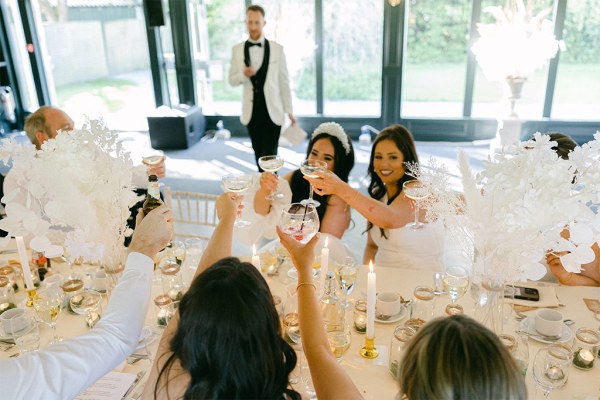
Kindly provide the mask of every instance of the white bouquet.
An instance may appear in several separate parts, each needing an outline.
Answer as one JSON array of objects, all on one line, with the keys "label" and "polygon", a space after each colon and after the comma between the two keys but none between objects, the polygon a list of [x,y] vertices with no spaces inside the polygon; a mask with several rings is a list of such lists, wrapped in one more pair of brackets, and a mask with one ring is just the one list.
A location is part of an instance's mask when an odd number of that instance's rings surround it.
[{"label": "white bouquet", "polygon": [[7,218],[0,222],[0,229],[7,231],[10,235],[32,237],[40,246],[63,245],[71,259],[82,258],[88,261],[116,265],[122,260],[124,237],[130,235],[126,222],[130,214],[129,208],[139,200],[133,190],[132,181],[134,168],[129,154],[118,140],[117,134],[107,129],[101,121],[91,120],[80,130],[62,132],[55,138],[44,143],[38,152],[31,143],[22,144],[12,139],[4,140],[0,149],[0,160],[6,162],[12,158],[12,168],[9,173],[16,183],[16,188],[5,194],[2,200],[6,205]]}]

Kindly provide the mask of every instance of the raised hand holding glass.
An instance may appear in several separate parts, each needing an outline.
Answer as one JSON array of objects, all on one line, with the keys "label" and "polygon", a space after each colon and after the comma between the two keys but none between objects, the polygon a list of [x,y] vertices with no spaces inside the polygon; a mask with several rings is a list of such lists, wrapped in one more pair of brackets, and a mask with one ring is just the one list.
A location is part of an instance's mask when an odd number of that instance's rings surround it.
[{"label": "raised hand holding glass", "polygon": [[[267,156],[260,157],[258,161],[259,165],[262,169],[275,175],[277,171],[283,167],[284,161],[282,157],[277,155],[269,155]],[[269,200],[281,199],[285,195],[277,190],[266,197]]]},{"label": "raised hand holding glass", "polygon": [[406,197],[414,201],[415,205],[415,217],[414,222],[408,225],[413,229],[420,229],[425,225],[419,221],[420,207],[419,201],[424,199],[429,196],[429,192],[426,186],[421,182],[417,180],[411,180],[404,182],[403,186],[403,190]]},{"label": "raised hand holding glass", "polygon": [[[227,175],[222,178],[222,182],[223,188],[229,192],[240,194],[246,191],[251,187],[253,182],[253,178],[251,174],[241,173],[243,174],[231,174]],[[241,219],[241,214],[242,212],[239,208],[239,202],[238,205],[238,211],[235,223],[235,227],[241,227],[246,226],[250,224],[250,222]],[[241,201],[241,197],[238,197],[238,201],[242,202]]]},{"label": "raised hand holding glass", "polygon": [[[316,172],[327,172],[327,163],[323,161],[319,160],[305,159],[301,164],[300,169],[303,175],[307,176],[311,178],[318,179],[319,177]],[[301,204],[307,205],[311,205],[315,207],[321,206],[319,202],[313,199],[313,193],[314,189],[312,183],[310,186],[309,199],[302,200]]]}]

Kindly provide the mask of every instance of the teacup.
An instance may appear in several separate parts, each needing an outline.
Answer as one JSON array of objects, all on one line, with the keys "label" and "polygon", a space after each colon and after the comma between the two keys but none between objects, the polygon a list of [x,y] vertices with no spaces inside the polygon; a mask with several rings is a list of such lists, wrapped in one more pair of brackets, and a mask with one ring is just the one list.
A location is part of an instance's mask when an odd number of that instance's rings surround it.
[{"label": "teacup", "polygon": [[393,316],[398,314],[401,309],[401,303],[399,294],[394,292],[382,292],[377,295],[376,302],[376,314],[377,318],[382,319],[388,319]]},{"label": "teacup", "polygon": [[535,317],[535,328],[537,332],[543,335],[550,336],[559,336],[562,334],[563,326],[563,314],[555,310],[549,309],[541,309],[536,312]]},{"label": "teacup", "polygon": [[20,331],[27,327],[28,321],[25,317],[26,313],[24,309],[18,308],[14,308],[4,312],[0,316],[0,320],[5,333],[10,334]]}]

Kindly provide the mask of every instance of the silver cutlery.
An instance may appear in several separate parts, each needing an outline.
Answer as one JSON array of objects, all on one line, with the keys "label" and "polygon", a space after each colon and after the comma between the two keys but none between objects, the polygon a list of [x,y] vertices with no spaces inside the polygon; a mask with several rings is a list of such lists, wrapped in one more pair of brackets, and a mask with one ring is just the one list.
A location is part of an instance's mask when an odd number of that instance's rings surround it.
[{"label": "silver cutlery", "polygon": [[133,390],[144,376],[146,372],[147,371],[140,371],[137,375],[135,379],[127,391],[123,396],[122,399],[125,399]]},{"label": "silver cutlery", "polygon": [[516,331],[516,333],[523,334],[531,337],[535,337],[546,341],[555,341],[559,340],[563,336],[559,335],[544,335],[537,333],[527,332],[529,331],[518,330],[520,331]]}]

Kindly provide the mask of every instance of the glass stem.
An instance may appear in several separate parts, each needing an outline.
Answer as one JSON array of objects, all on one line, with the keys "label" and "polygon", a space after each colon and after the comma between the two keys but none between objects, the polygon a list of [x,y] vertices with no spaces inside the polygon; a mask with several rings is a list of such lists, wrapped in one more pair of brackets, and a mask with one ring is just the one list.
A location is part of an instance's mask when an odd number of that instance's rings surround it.
[{"label": "glass stem", "polygon": [[414,223],[415,227],[419,225],[419,211],[420,209],[419,204],[416,200],[415,203],[415,216]]},{"label": "glass stem", "polygon": [[310,183],[309,199],[309,200],[312,204],[313,198],[313,185],[311,184]]},{"label": "glass stem", "polygon": [[58,338],[56,330],[56,322],[55,322],[51,324],[51,326],[53,333],[53,338],[54,342],[57,342],[58,340]]}]

